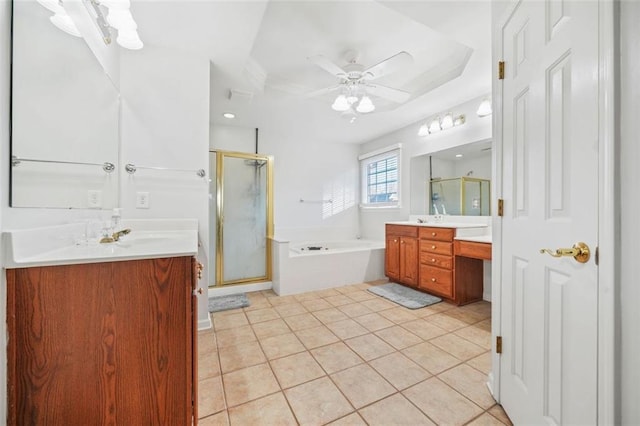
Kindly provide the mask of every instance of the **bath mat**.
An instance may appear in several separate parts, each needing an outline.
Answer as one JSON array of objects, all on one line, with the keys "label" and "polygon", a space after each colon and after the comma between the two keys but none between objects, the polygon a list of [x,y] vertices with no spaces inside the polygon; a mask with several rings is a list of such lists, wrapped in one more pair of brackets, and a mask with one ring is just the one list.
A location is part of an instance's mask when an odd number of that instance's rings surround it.
[{"label": "bath mat", "polygon": [[368,291],[385,298],[410,309],[419,309],[442,301],[442,299],[410,288],[396,283],[389,283],[383,285],[375,286],[368,288]]},{"label": "bath mat", "polygon": [[215,312],[246,307],[251,305],[245,293],[239,293],[241,294],[236,294],[224,296],[210,297],[208,303],[208,312]]}]

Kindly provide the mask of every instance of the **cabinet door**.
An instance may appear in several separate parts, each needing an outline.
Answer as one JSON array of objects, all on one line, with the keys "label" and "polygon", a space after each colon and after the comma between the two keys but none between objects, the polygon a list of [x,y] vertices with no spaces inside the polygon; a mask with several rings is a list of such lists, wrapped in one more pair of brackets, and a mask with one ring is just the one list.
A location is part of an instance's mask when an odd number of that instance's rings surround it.
[{"label": "cabinet door", "polygon": [[393,280],[400,280],[400,237],[391,235],[386,236],[385,264],[385,275]]},{"label": "cabinet door", "polygon": [[192,350],[193,338],[191,257],[172,258],[7,270],[8,285],[7,304],[9,341],[8,348],[9,424],[77,425],[121,424],[126,425],[191,425],[193,412],[192,377]]},{"label": "cabinet door", "polygon": [[418,240],[415,238],[402,237],[400,240],[400,280],[404,283],[414,286],[418,284]]}]

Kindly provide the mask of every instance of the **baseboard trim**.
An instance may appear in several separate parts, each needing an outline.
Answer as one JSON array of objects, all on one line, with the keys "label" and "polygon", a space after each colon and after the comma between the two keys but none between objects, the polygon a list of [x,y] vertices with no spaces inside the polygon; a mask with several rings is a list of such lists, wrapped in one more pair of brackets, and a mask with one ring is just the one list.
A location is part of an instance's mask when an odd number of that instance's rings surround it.
[{"label": "baseboard trim", "polygon": [[198,331],[202,331],[204,330],[211,329],[212,327],[212,323],[209,315],[208,314],[206,319],[199,319],[198,322]]}]

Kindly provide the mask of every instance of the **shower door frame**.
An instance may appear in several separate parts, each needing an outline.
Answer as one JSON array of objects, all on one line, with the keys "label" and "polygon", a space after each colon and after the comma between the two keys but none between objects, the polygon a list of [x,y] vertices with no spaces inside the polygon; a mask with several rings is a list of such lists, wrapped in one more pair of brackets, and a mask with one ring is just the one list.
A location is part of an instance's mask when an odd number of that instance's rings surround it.
[{"label": "shower door frame", "polygon": [[[273,156],[257,154],[217,150],[211,150],[208,152],[216,154],[216,262],[215,281],[211,288],[235,285],[246,284],[266,281],[270,281],[272,277],[272,256],[273,220]],[[264,276],[246,278],[228,281],[224,281],[224,250],[223,246],[224,226],[224,161],[225,157],[242,159],[247,160],[262,160],[266,161],[266,233],[265,237],[266,241],[265,269],[266,273]]]}]

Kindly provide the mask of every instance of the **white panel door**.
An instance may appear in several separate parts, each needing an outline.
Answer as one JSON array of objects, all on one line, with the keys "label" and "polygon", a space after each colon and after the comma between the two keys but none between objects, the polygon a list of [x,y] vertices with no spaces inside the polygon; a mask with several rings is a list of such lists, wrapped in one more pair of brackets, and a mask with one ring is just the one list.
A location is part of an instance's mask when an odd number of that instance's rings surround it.
[{"label": "white panel door", "polygon": [[518,3],[502,28],[502,43],[505,74],[503,85],[503,188],[504,208],[501,260],[502,264],[501,331],[503,339],[503,351],[500,361],[501,402],[515,424],[569,424],[584,425],[597,423],[597,268],[593,254],[587,263],[579,263],[572,257],[555,258],[539,252],[541,248],[571,248],[578,240],[585,243],[594,251],[598,243],[598,3],[594,1],[550,1],[526,0]]}]

